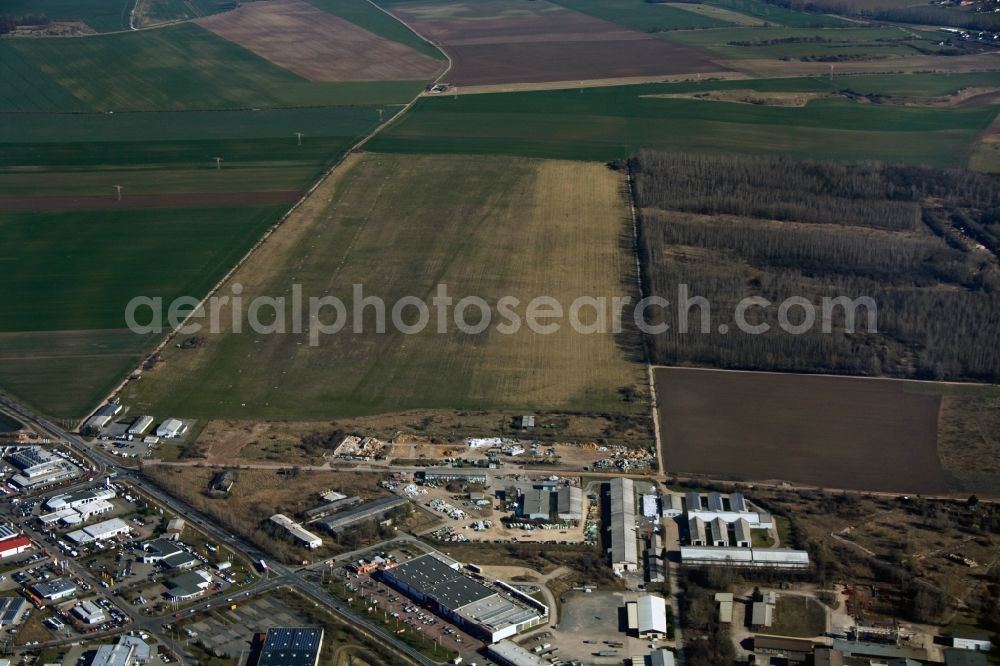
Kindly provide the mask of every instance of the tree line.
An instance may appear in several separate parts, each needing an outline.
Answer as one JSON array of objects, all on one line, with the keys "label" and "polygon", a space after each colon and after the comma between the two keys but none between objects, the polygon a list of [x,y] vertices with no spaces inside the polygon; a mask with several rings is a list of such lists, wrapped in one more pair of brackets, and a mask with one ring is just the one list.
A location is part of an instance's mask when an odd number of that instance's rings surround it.
[{"label": "tree line", "polygon": [[0,15],[0,34],[8,34],[15,31],[17,27],[26,26],[42,26],[49,25],[51,21],[45,14],[27,14],[25,15]]},{"label": "tree line", "polygon": [[[670,325],[666,331],[648,337],[653,362],[665,364],[700,364],[726,368],[893,376],[910,378],[1000,380],[1000,270],[987,253],[969,250],[968,232],[956,229],[955,218],[988,231],[998,228],[990,212],[1000,193],[998,177],[944,170],[803,163],[783,158],[698,157],[643,153],[631,162],[639,208],[639,253],[645,292],[668,299],[675,307],[648,310],[650,322]],[[865,213],[833,223],[816,223],[836,217],[830,210],[846,211],[853,191],[856,203],[883,212],[885,202],[914,208],[917,222],[895,230]],[[779,326],[778,304],[792,297],[803,297],[816,306],[817,322],[804,334],[791,335]],[[877,330],[867,330],[867,309],[859,308],[853,330],[845,308],[830,308],[830,332],[821,327],[822,299],[871,297],[877,306]],[[709,326],[702,330],[699,306],[688,308],[689,331],[680,331],[677,288],[687,284],[689,296],[702,296],[710,303]],[[746,297],[761,297],[771,304],[747,310],[747,323],[770,325],[767,333],[754,335],[739,332],[735,315],[737,304]],[[764,219],[776,207],[810,221]],[[804,321],[793,309],[792,324]]]}]

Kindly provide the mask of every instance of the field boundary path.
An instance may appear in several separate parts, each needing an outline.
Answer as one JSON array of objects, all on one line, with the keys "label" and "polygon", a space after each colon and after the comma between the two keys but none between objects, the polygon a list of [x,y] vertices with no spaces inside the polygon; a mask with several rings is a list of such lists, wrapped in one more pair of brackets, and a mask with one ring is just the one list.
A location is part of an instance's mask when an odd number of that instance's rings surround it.
[{"label": "field boundary path", "polygon": [[[203,311],[208,300],[222,288],[227,282],[289,218],[347,159],[351,155],[355,153],[380,132],[390,126],[411,109],[423,95],[421,91],[395,114],[375,127],[342,153],[292,205],[274,224],[270,226],[242,257],[213,285],[199,302],[183,320],[167,334],[152,350],[145,354],[141,362],[116,385],[103,400],[94,405],[92,411],[76,424],[76,430],[102,405],[113,400],[125,387],[134,375],[141,372],[146,363],[165,348],[199,311]],[[438,83],[451,71],[453,64],[451,57],[436,43],[426,38],[409,25],[381,7],[371,0],[366,0],[373,6],[403,25],[417,36],[438,49],[446,58],[447,66],[431,83]]]},{"label": "field boundary path", "polygon": [[[644,361],[646,368],[651,414],[654,430],[654,434],[658,467],[657,479],[666,480],[665,460],[662,443],[658,404],[656,393],[654,367],[651,361],[651,353],[647,337],[639,330],[642,343]],[[626,178],[628,199],[632,227],[633,247],[636,275],[636,281],[640,299],[644,298],[646,291],[643,283],[639,242],[638,216],[636,208],[632,168],[628,165]]]}]

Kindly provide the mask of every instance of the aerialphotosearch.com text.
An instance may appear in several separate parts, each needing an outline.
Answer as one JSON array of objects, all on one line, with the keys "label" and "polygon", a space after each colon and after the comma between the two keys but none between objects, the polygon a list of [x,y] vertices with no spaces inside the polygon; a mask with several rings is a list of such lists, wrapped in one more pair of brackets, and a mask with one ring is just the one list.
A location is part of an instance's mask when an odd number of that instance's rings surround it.
[{"label": "aerialphotosearch.com text", "polygon": [[[552,335],[567,326],[580,335],[617,334],[632,325],[645,334],[658,335],[675,327],[677,333],[731,333],[730,324],[713,324],[711,303],[704,297],[692,294],[688,284],[678,284],[676,300],[651,295],[636,301],[626,296],[580,296],[567,303],[544,294],[527,300],[509,294],[490,301],[474,294],[455,299],[445,284],[439,284],[429,299],[410,295],[390,300],[366,293],[363,284],[354,284],[349,299],[328,294],[305,296],[301,284],[292,284],[288,295],[244,297],[242,284],[232,284],[225,293],[217,293],[203,301],[186,295],[165,303],[161,297],[139,296],[129,300],[124,314],[127,327],[137,334],[161,334],[172,330],[184,335],[252,332],[259,335],[305,335],[310,346],[319,346],[324,337],[344,333],[363,334],[397,332],[410,336],[430,331],[440,334],[459,333],[478,335],[490,330],[503,335],[514,335],[525,329],[537,335]],[[786,334],[799,335],[816,331],[877,331],[877,305],[872,297],[823,297],[819,303],[798,295],[774,303],[760,296],[743,298],[734,308],[729,319],[741,333],[761,336],[777,328]],[[761,317],[766,312],[776,316]]]}]

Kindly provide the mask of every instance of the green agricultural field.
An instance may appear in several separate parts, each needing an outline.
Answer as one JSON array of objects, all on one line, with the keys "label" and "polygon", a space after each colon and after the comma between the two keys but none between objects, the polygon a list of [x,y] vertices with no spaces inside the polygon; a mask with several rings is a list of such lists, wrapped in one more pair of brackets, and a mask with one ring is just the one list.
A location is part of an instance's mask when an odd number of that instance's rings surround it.
[{"label": "green agricultural field", "polygon": [[[609,160],[623,157],[642,147],[694,151],[790,154],[839,160],[876,159],[893,162],[954,166],[965,164],[976,135],[988,126],[998,111],[994,106],[969,109],[925,108],[864,104],[836,98],[816,99],[804,107],[795,108],[648,96],[699,90],[697,83],[674,85],[668,84],[506,94],[470,95],[420,100],[411,113],[367,144],[368,149],[381,152],[486,153],[593,160]],[[748,87],[748,81],[727,82],[726,87]],[[805,79],[805,83],[818,83],[819,79]]]},{"label": "green agricultural field", "polygon": [[[643,367],[627,359],[627,333],[576,334],[566,323],[550,334],[498,331],[497,299],[509,295],[521,300],[514,308],[524,320],[528,300],[547,294],[568,305],[579,295],[611,298],[628,292],[634,260],[620,241],[628,233],[620,174],[598,164],[464,156],[392,156],[367,154],[350,157],[219,292],[229,294],[233,284],[241,284],[244,304],[257,296],[290,297],[293,284],[301,285],[304,304],[313,296],[333,295],[345,302],[351,322],[355,314],[353,285],[362,285],[365,295],[382,297],[389,311],[402,296],[415,296],[429,304],[442,283],[456,302],[466,296],[481,296],[494,309],[492,323],[480,333],[464,334],[451,324],[439,334],[437,309],[423,332],[405,334],[392,325],[378,334],[373,309],[366,310],[364,332],[354,333],[354,323],[337,333],[318,334],[312,346],[307,304],[303,331],[295,333],[292,311],[286,308],[285,333],[255,334],[244,314],[241,333],[227,323],[222,334],[205,333],[205,344],[197,349],[167,348],[161,364],[127,387],[122,398],[137,408],[198,418],[218,417],[309,420],[425,409],[543,409],[628,414],[641,402],[625,402],[619,389],[629,385],[641,392]],[[466,321],[479,322],[478,309],[470,309]],[[412,307],[403,314],[406,323],[415,321]],[[332,307],[319,318],[331,324]],[[233,314],[227,307],[221,321],[230,322]],[[275,321],[265,307],[263,321]]]},{"label": "green agricultural field", "polygon": [[3,391],[56,418],[77,419],[89,412],[124,377],[137,366],[155,341],[151,336],[139,336],[125,329],[110,330],[62,331],[19,333],[0,333],[0,385]]},{"label": "green agricultural field", "polygon": [[97,32],[109,32],[129,29],[129,15],[135,4],[135,0],[6,0],[0,8],[0,13],[16,16],[42,14],[52,20],[65,21],[82,21]]},{"label": "green agricultural field", "polygon": [[557,4],[594,17],[616,23],[643,32],[661,32],[702,28],[713,28],[734,25],[728,21],[687,11],[679,8],[657,3],[650,3],[643,0],[552,0]]},{"label": "green agricultural field", "polygon": [[423,81],[351,82],[311,82],[191,23],[154,30],[75,39],[23,39],[0,42],[0,70],[9,76],[0,77],[0,111],[78,110],[113,111],[266,108],[305,106],[406,104],[423,87]]},{"label": "green agricultural field", "polygon": [[445,56],[440,50],[424,40],[396,19],[366,0],[309,0],[310,3],[323,10],[347,20],[381,37],[410,46],[419,52],[439,60],[444,60]]},{"label": "green agricultural field", "polygon": [[6,295],[0,331],[37,331],[121,328],[124,324],[123,315],[127,301],[138,294],[171,298],[186,294],[202,296],[281,214],[285,207],[210,208],[42,211],[0,211],[0,244],[4,269],[0,276],[0,290]]}]

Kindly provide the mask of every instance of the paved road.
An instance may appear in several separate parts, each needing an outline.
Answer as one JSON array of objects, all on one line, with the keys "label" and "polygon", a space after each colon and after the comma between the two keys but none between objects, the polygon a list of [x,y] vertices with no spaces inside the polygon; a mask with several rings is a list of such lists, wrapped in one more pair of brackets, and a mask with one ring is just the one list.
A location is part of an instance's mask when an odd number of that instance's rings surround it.
[{"label": "paved road", "polygon": [[[132,485],[160,504],[173,511],[220,543],[224,544],[249,563],[268,559],[267,555],[255,546],[217,524],[211,519],[184,502],[166,493],[143,477],[140,472],[123,466],[105,454],[87,445],[82,439],[5,397],[0,396],[0,406],[4,407],[24,423],[40,429],[56,440],[67,444],[93,462],[100,476],[108,474]],[[252,592],[284,585],[292,586],[331,609],[417,663],[429,665],[436,663],[397,639],[394,635],[358,615],[315,582],[307,580],[297,571],[276,562],[269,562],[268,578],[255,584],[246,590]],[[163,630],[163,624],[173,620],[173,615],[168,617],[133,619],[137,626],[151,633],[168,645],[177,645]],[[210,599],[193,607],[201,610],[212,603]],[[180,657],[184,652],[173,648]]]}]

